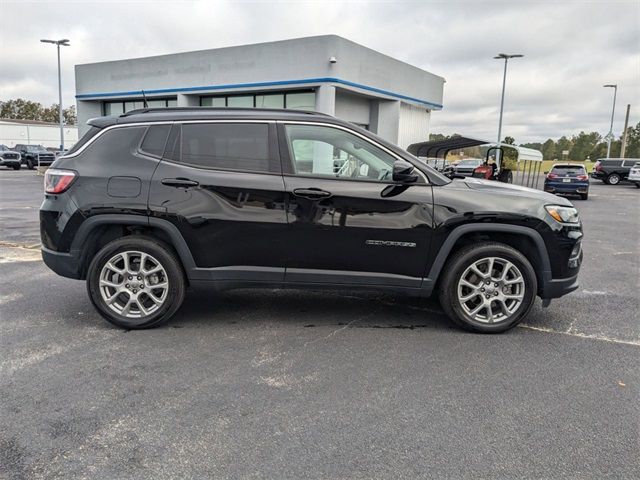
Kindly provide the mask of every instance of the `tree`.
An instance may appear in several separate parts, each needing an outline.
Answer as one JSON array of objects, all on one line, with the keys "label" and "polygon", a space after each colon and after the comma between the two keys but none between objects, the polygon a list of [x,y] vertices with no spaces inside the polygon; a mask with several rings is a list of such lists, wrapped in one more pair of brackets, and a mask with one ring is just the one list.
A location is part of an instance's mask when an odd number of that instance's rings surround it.
[{"label": "tree", "polygon": [[555,158],[562,160],[563,158],[563,151],[570,151],[572,146],[572,141],[565,136],[561,136],[556,143],[556,147]]},{"label": "tree", "polygon": [[640,158],[640,122],[638,122],[635,127],[628,127],[627,134],[627,144],[625,153],[625,157],[630,158]]},{"label": "tree", "polygon": [[557,158],[556,149],[556,145],[555,141],[551,139],[547,139],[542,145],[541,149],[544,159],[551,160]]},{"label": "tree", "polygon": [[431,133],[433,134],[429,134],[429,141],[438,141],[445,140],[451,138],[451,136],[437,133]]},{"label": "tree", "polygon": [[602,137],[596,132],[586,133],[582,130],[578,135],[574,135],[571,140],[573,145],[569,154],[569,159],[574,160],[583,161],[588,157],[592,158],[596,148]]},{"label": "tree", "polygon": [[503,139],[503,143],[510,144],[508,145],[513,145],[515,143],[515,139],[514,138],[510,136],[506,136],[504,140]]},{"label": "tree", "polygon": [[[8,119],[29,120],[57,123],[58,119],[59,106],[55,104],[50,107],[44,107],[39,103],[19,98],[6,101],[0,101],[0,118]],[[66,124],[71,125],[75,125],[77,120],[75,106],[73,105],[63,110],[63,118]]]}]

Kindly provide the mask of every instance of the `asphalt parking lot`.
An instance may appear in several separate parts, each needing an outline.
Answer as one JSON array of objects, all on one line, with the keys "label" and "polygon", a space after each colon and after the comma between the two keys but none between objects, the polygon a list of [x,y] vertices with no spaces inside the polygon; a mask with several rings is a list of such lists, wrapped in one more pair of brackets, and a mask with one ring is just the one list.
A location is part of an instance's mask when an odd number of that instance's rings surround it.
[{"label": "asphalt parking lot", "polygon": [[332,478],[640,478],[640,315],[640,191],[631,185],[609,186],[593,181],[589,201],[575,200],[585,227],[584,259],[580,289],[543,310],[539,301],[525,324],[505,334],[491,336],[466,333],[451,327],[436,301],[366,293],[241,290],[212,295],[205,291],[192,291],[170,324],[150,331],[122,331],[107,324],[92,308],[83,283],[58,277],[45,267],[39,256],[37,215],[43,179],[29,170],[0,172],[0,478]]}]

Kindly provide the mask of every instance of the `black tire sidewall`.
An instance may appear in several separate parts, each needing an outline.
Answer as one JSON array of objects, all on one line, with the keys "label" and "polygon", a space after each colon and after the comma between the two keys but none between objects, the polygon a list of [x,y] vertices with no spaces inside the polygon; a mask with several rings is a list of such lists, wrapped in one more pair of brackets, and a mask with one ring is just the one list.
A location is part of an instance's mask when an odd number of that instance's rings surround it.
[{"label": "black tire sidewall", "polygon": [[[177,259],[166,246],[146,238],[133,237],[115,240],[104,247],[95,255],[88,270],[86,283],[89,296],[93,304],[100,314],[109,322],[119,327],[129,329],[141,329],[154,327],[169,319],[179,307],[184,297],[185,285],[184,273]],[[99,290],[99,279],[100,273],[105,263],[116,254],[127,250],[132,251],[140,251],[151,255],[162,264],[167,274],[169,282],[169,289],[168,296],[163,306],[155,313],[143,319],[131,319],[118,314],[110,309],[103,300]]]},{"label": "black tire sidewall", "polygon": [[[493,243],[468,248],[458,253],[447,266],[448,269],[442,287],[446,303],[443,307],[445,311],[455,323],[471,331],[486,333],[500,333],[512,328],[522,321],[529,312],[534,303],[537,291],[537,281],[535,271],[524,255],[508,245]],[[497,257],[505,259],[513,263],[519,269],[525,280],[525,295],[522,303],[516,312],[508,321],[498,322],[494,324],[482,323],[471,318],[463,309],[458,300],[457,288],[460,277],[469,265],[478,260],[487,257]]]}]

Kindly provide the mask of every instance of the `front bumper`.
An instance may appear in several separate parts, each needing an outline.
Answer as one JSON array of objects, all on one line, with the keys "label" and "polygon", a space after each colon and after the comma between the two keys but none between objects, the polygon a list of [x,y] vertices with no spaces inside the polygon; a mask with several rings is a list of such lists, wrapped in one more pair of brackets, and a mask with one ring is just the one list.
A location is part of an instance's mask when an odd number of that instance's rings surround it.
[{"label": "front bumper", "polygon": [[578,273],[574,276],[561,279],[552,279],[545,283],[544,290],[540,296],[544,299],[552,299],[561,297],[574,291],[579,288]]},{"label": "front bumper", "polygon": [[0,158],[0,166],[8,166],[12,167],[17,166],[21,164],[21,160],[19,159],[6,159]]}]

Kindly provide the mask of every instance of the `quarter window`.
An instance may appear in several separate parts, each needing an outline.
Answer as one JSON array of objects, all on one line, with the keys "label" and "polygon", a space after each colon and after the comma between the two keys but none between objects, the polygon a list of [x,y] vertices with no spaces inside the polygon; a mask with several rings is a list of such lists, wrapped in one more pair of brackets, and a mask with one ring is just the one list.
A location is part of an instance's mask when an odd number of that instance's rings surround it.
[{"label": "quarter window", "polygon": [[375,180],[390,181],[395,160],[393,156],[355,135],[342,130],[330,127],[307,125],[287,125],[286,130],[290,153],[295,173],[299,175],[305,175],[352,179],[357,180]]},{"label": "quarter window", "polygon": [[140,148],[142,152],[159,157],[163,154],[167,137],[171,126],[169,125],[153,125],[148,128],[145,136]]},{"label": "quarter window", "polygon": [[270,172],[268,124],[213,124],[183,124],[182,129],[182,161],[189,164],[211,168],[266,172]]}]

